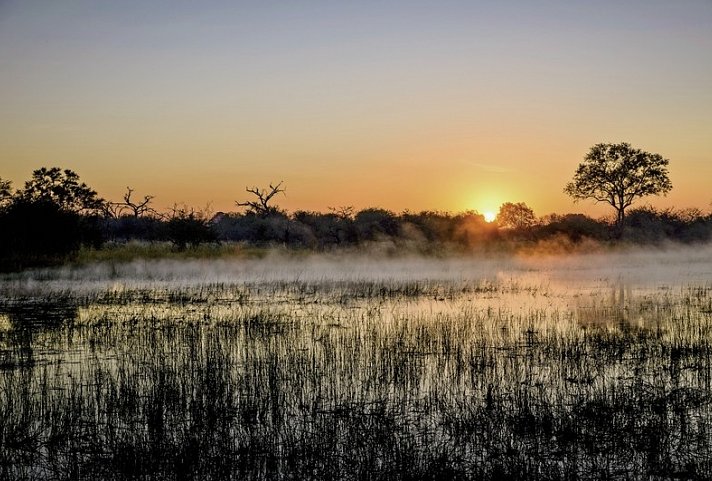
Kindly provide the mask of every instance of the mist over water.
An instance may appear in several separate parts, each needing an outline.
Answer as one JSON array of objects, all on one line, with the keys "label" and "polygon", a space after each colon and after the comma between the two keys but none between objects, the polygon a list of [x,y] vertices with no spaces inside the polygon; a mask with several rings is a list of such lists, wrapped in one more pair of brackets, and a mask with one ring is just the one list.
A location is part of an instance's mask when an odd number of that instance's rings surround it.
[{"label": "mist over water", "polygon": [[709,479],[712,469],[709,433],[712,428],[712,245],[694,247],[563,254],[557,252],[433,257],[365,253],[301,255],[275,251],[262,259],[140,260],[28,271],[0,278],[0,414],[0,479],[71,479],[80,470],[95,479],[183,479],[184,470],[197,479],[654,479]]},{"label": "mist over water", "polygon": [[231,284],[285,282],[446,282],[515,283],[521,287],[545,287],[553,289],[606,287],[621,284],[631,288],[649,288],[684,285],[709,285],[712,281],[712,244],[658,249],[628,248],[610,252],[526,254],[503,254],[437,257],[372,255],[365,253],[290,255],[275,251],[264,258],[254,259],[235,258],[231,259],[139,260],[123,263],[102,263],[27,271],[0,279],[0,289],[16,295],[58,291],[77,291],[88,292],[121,286],[129,288],[168,287],[187,287],[208,284]]}]

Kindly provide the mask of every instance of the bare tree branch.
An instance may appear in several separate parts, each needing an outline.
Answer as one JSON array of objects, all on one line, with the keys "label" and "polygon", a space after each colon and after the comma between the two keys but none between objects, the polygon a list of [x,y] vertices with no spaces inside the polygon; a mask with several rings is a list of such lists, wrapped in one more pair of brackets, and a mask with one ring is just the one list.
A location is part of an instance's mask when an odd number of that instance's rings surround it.
[{"label": "bare tree branch", "polygon": [[269,184],[269,189],[261,189],[257,187],[246,187],[246,191],[256,196],[257,200],[241,202],[236,201],[236,205],[242,207],[246,207],[253,213],[262,216],[266,216],[278,211],[276,207],[269,205],[270,200],[279,193],[285,193],[286,189],[282,188],[283,181],[280,181],[277,185]]},{"label": "bare tree branch", "polygon": [[354,214],[354,206],[340,206],[338,207],[329,207],[328,209],[341,220],[349,220],[353,218]]},{"label": "bare tree branch", "polygon": [[150,206],[151,203],[155,197],[151,195],[145,195],[141,201],[132,201],[131,197],[135,190],[127,186],[127,190],[123,197],[123,202],[112,202],[107,204],[105,211],[112,217],[117,218],[126,215],[138,218],[139,217],[147,215],[158,217],[157,211]]}]

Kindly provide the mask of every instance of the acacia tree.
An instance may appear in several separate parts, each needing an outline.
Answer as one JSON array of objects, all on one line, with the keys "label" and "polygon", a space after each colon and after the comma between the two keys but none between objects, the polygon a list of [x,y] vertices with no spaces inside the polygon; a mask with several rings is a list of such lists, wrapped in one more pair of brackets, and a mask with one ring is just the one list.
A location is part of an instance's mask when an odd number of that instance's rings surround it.
[{"label": "acacia tree", "polygon": [[26,182],[24,188],[15,193],[18,199],[25,202],[47,202],[55,205],[64,211],[82,214],[97,214],[104,211],[105,201],[98,196],[97,192],[90,188],[84,183],[79,181],[79,176],[74,172],[68,169],[62,170],[58,167],[48,168],[43,168],[33,171],[31,179]]},{"label": "acacia tree", "polygon": [[593,146],[575,172],[573,181],[566,185],[564,192],[574,198],[574,201],[589,199],[610,204],[616,211],[616,229],[620,236],[625,217],[625,210],[637,199],[643,196],[665,194],[670,191],[672,187],[667,168],[669,161],[658,154],[653,154],[631,147],[629,143],[609,144],[601,143]]},{"label": "acacia tree", "polygon": [[499,226],[517,229],[523,229],[532,226],[536,221],[536,217],[532,209],[524,202],[512,203],[508,202],[501,205],[496,219]]},{"label": "acacia tree", "polygon": [[272,214],[275,214],[279,212],[278,208],[269,204],[273,197],[279,193],[285,193],[285,189],[281,188],[283,181],[281,181],[275,185],[270,184],[268,189],[261,189],[256,187],[250,188],[246,188],[246,191],[253,194],[257,197],[256,201],[235,202],[238,207],[246,207],[253,213],[262,217],[267,217]]},{"label": "acacia tree", "polygon": [[123,197],[123,202],[111,203],[112,208],[115,212],[115,217],[119,217],[124,215],[128,215],[135,218],[148,215],[156,216],[158,213],[150,205],[155,197],[151,195],[146,195],[140,200],[134,201],[130,200],[134,190],[127,186],[127,191]]},{"label": "acacia tree", "polygon": [[78,175],[70,170],[62,170],[56,167],[36,169],[22,189],[12,192],[10,183],[0,180],[0,270],[20,269],[28,266],[49,264],[60,261],[77,252],[81,245],[101,245],[101,233],[96,215],[103,212],[105,203],[96,192],[80,181]]}]

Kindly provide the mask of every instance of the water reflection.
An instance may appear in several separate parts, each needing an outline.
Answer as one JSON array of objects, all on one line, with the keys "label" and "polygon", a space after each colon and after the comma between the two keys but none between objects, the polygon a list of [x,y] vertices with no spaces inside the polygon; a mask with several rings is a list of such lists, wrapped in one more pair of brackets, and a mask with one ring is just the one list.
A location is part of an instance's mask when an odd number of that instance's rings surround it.
[{"label": "water reflection", "polygon": [[620,280],[617,284],[611,287],[611,303],[615,313],[614,320],[620,323],[624,323],[628,321],[628,305],[625,299],[631,300],[632,294],[632,286]]},{"label": "water reflection", "polygon": [[32,472],[66,480],[79,471],[89,478],[140,479],[592,479],[703,478],[710,473],[712,414],[710,396],[712,329],[710,289],[664,291],[644,290],[625,282],[602,282],[597,288],[518,283],[373,282],[341,283],[327,281],[304,283],[256,283],[250,286],[192,285],[174,289],[108,290],[80,302],[19,302],[1,309],[4,370],[0,371],[0,433],[13,433],[0,454],[0,477],[38,479]]},{"label": "water reflection", "polygon": [[39,337],[55,335],[61,330],[72,326],[78,315],[78,306],[75,301],[67,299],[57,300],[20,299],[6,304],[0,304],[0,318],[2,322],[0,330],[0,369],[10,369],[34,366],[37,361],[36,346]]}]

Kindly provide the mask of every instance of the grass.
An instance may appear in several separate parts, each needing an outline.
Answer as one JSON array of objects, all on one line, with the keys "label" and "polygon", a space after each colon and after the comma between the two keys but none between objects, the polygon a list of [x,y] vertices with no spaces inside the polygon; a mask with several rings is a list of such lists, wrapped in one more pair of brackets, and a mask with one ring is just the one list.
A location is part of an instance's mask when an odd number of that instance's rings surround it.
[{"label": "grass", "polygon": [[227,257],[244,258],[260,258],[266,256],[269,249],[249,246],[239,243],[206,243],[180,250],[169,242],[127,242],[125,243],[107,244],[100,248],[82,247],[73,263],[84,265],[99,262],[127,262],[137,259],[166,259],[170,260],[191,259],[211,259]]},{"label": "grass", "polygon": [[283,281],[260,275],[238,282],[128,283],[85,289],[70,285],[55,291],[51,282],[13,296],[11,283],[0,302],[5,327],[0,334],[0,460],[0,479],[707,479],[712,473],[712,285],[625,288],[622,299],[617,285],[558,285],[520,279],[349,278],[322,277]]},{"label": "grass", "polygon": [[180,249],[170,242],[164,241],[145,241],[109,242],[98,248],[82,246],[77,254],[70,262],[76,265],[85,265],[98,262],[127,262],[139,259],[160,259],[171,260],[194,259],[260,259],[274,255],[302,257],[317,253],[334,253],[340,255],[346,255],[362,253],[385,257],[406,257],[416,255],[436,258],[464,254],[510,255],[517,253],[532,255],[569,253],[604,252],[638,248],[634,245],[602,243],[590,240],[575,243],[564,237],[534,242],[501,240],[489,242],[483,245],[465,246],[450,243],[434,244],[412,241],[393,240],[365,242],[360,245],[327,247],[322,250],[308,247],[291,246],[276,244],[260,246],[247,243],[226,241],[213,243],[205,243]]}]

